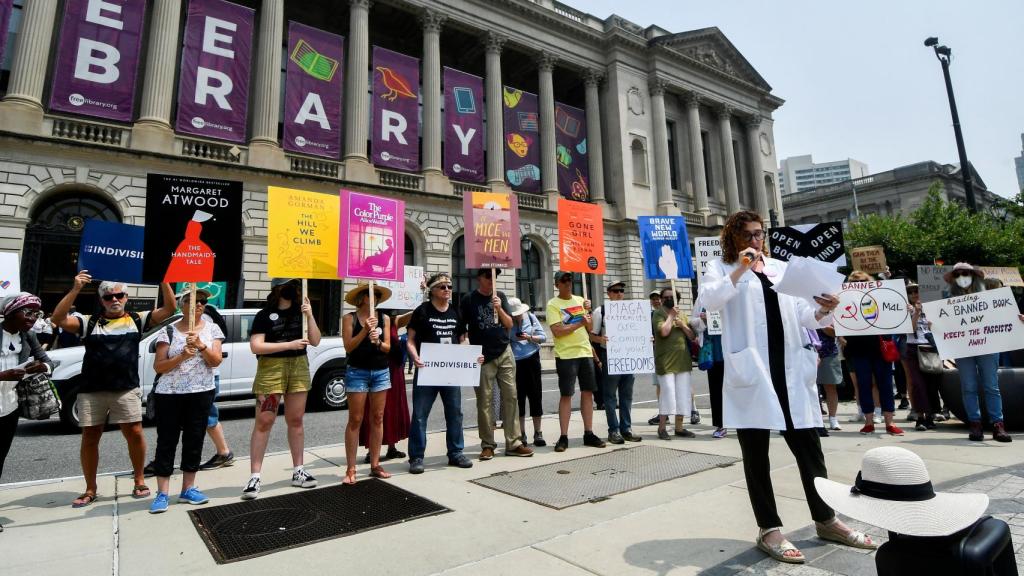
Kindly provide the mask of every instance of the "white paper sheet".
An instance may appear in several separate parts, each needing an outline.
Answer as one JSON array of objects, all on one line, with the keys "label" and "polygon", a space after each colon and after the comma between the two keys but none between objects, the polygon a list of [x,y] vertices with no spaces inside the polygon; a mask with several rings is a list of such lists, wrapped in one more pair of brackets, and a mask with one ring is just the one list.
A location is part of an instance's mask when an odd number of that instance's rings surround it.
[{"label": "white paper sheet", "polygon": [[836,271],[833,265],[813,259],[804,257],[794,257],[789,262],[782,279],[772,287],[779,293],[805,299],[816,305],[813,297],[825,294],[835,295],[841,291],[845,277]]}]

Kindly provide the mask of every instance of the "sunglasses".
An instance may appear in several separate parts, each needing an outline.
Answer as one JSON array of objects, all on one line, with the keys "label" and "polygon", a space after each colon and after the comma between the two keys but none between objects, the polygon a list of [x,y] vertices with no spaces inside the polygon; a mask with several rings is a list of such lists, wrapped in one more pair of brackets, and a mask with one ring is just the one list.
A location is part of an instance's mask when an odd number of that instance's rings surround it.
[{"label": "sunglasses", "polygon": [[203,306],[205,306],[206,305],[208,301],[207,299],[197,298],[196,302],[200,305]]},{"label": "sunglasses", "polygon": [[24,316],[29,319],[36,319],[40,318],[44,316],[44,312],[40,310],[33,310],[26,308],[24,308],[18,311]]},{"label": "sunglasses", "polygon": [[972,272],[966,271],[958,271],[953,274],[954,277],[963,277],[972,276],[973,274]]},{"label": "sunglasses", "polygon": [[625,289],[619,288],[616,288],[609,290],[609,292],[614,293],[621,294],[625,292]]},{"label": "sunglasses", "polygon": [[123,299],[128,295],[124,292],[119,292],[117,293],[113,293],[102,296],[102,299],[107,302],[110,302],[116,299],[119,300]]},{"label": "sunglasses", "polygon": [[442,290],[452,290],[453,286],[450,284],[440,284],[435,286],[435,288]]}]

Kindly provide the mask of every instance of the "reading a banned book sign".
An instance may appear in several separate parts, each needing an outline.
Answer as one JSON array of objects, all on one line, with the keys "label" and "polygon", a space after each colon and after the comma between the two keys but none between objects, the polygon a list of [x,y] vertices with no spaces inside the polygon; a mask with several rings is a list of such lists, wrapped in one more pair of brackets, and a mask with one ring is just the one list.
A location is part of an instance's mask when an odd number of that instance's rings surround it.
[{"label": "reading a banned book sign", "polygon": [[1024,324],[1021,320],[1011,289],[1005,288],[923,303],[926,316],[932,323],[932,330],[940,356],[944,359],[970,357],[1013,350],[1024,347]]}]

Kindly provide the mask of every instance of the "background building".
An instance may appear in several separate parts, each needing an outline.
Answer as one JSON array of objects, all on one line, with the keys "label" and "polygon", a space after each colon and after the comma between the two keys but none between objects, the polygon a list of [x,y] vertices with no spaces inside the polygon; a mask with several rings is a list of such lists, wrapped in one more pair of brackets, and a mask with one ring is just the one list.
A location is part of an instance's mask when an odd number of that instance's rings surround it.
[{"label": "background building", "polygon": [[1021,155],[1014,159],[1017,179],[1018,187],[1018,191],[1024,191],[1024,132],[1021,135],[1022,146]]},{"label": "background building", "polygon": [[811,154],[786,158],[781,161],[781,167],[778,173],[781,193],[784,195],[807,191],[819,187],[869,175],[867,164],[851,159],[839,161],[820,163],[814,163]]}]

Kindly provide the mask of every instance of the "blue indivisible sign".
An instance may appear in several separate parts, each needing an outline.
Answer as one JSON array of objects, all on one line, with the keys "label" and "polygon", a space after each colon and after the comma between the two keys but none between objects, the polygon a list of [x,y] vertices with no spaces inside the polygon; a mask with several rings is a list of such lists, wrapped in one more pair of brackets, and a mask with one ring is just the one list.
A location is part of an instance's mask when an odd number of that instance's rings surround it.
[{"label": "blue indivisible sign", "polygon": [[685,220],[682,216],[640,216],[638,220],[643,256],[645,278],[657,280],[662,279],[687,279],[695,277]]},{"label": "blue indivisible sign", "polygon": [[91,219],[86,221],[81,241],[78,263],[78,271],[87,270],[94,280],[106,280],[133,283],[142,283],[142,277],[144,234],[144,227]]}]

